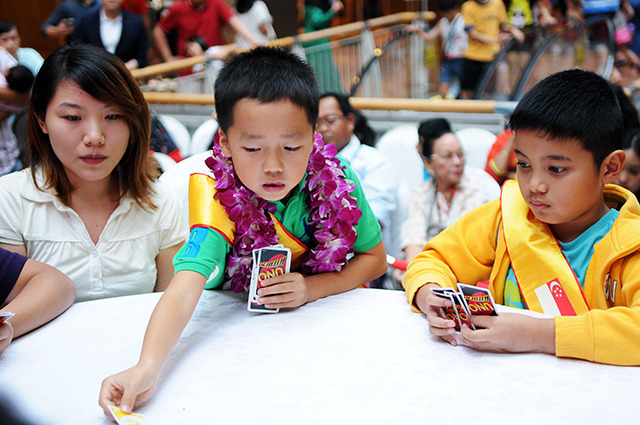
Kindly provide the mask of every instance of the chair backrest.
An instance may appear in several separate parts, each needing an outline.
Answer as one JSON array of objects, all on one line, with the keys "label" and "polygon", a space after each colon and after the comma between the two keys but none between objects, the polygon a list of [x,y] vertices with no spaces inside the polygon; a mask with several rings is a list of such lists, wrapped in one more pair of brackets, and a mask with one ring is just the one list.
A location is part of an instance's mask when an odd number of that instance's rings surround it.
[{"label": "chair backrest", "polygon": [[159,152],[152,152],[153,157],[155,158],[163,173],[173,168],[177,163],[176,161],[167,155]]},{"label": "chair backrest", "polygon": [[424,176],[424,166],[416,148],[418,141],[417,126],[409,125],[402,125],[389,130],[380,137],[375,147],[383,153],[390,163],[399,183],[403,183],[410,188],[414,187],[422,181]]},{"label": "chair backrest", "polygon": [[190,155],[190,149],[191,135],[184,124],[176,118],[170,115],[159,115],[159,119],[163,125],[170,134],[183,157],[186,157]]},{"label": "chair backrest", "polygon": [[479,168],[484,170],[486,163],[488,154],[492,146],[496,139],[496,135],[489,131],[481,128],[471,127],[459,130],[456,133],[462,145],[466,155],[466,164]]},{"label": "chair backrest", "polygon": [[194,155],[203,152],[207,151],[212,142],[214,135],[218,128],[218,123],[212,118],[203,122],[194,132],[191,138],[190,149],[190,155]]}]

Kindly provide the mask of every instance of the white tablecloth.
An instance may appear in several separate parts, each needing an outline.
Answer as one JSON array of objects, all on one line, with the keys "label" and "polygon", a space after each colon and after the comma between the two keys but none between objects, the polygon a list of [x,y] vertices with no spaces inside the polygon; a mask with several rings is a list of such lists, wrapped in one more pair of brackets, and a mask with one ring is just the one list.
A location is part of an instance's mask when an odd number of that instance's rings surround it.
[{"label": "white tablecloth", "polygon": [[[225,292],[205,291],[191,321],[169,359],[152,400],[136,409],[152,424],[315,424],[343,423],[408,424],[591,424],[638,423],[640,411],[640,368],[610,366],[537,354],[480,353],[467,347],[453,347],[429,335],[425,317],[411,311],[402,292],[361,289],[323,299],[295,310],[272,314],[254,314],[246,311],[246,297]],[[11,397],[19,409],[44,424],[109,424],[97,403],[102,378],[136,364],[148,319],[160,295],[150,294],[75,304],[71,309],[50,324],[18,340],[0,356],[0,391]]]}]

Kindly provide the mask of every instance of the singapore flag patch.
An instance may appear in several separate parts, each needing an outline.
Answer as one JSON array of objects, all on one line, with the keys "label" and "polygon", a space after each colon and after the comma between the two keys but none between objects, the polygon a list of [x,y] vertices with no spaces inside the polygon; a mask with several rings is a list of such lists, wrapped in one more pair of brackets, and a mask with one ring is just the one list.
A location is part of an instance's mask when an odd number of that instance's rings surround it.
[{"label": "singapore flag patch", "polygon": [[557,278],[546,283],[535,289],[535,292],[538,298],[544,313],[555,316],[575,316],[576,313],[567,295]]}]

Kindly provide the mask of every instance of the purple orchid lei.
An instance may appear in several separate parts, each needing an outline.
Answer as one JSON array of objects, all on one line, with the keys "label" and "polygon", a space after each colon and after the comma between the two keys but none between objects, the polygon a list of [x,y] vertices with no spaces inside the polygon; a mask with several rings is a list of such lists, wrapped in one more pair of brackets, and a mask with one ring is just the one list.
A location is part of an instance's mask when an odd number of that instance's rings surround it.
[{"label": "purple orchid lei", "polygon": [[[347,256],[355,251],[353,246],[357,238],[355,226],[362,214],[351,194],[355,185],[344,178],[344,168],[336,157],[337,152],[335,146],[331,144],[325,145],[320,135],[317,133],[307,167],[307,176],[302,189],[309,193],[310,229],[316,242],[304,256],[302,270],[302,274],[314,274],[333,271],[340,271],[347,262]],[[273,220],[266,212],[275,212],[275,205],[266,201],[244,186],[236,176],[231,159],[224,156],[216,136],[211,156],[204,162],[213,171],[217,191],[215,195],[236,227],[233,244],[227,263],[227,274],[230,278],[231,289],[235,292],[240,292],[249,287],[252,262],[252,250],[276,244],[278,239]]]}]

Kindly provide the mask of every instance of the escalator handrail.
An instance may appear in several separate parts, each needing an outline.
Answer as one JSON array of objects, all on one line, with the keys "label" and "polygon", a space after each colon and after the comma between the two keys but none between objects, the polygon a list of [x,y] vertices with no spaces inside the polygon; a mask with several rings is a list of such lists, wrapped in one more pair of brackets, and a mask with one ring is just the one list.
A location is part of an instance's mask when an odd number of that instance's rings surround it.
[{"label": "escalator handrail", "polygon": [[518,100],[523,96],[527,81],[542,56],[547,52],[549,48],[557,39],[571,31],[580,30],[602,21],[606,21],[610,36],[608,41],[609,55],[605,69],[603,73],[603,77],[608,79],[613,69],[614,58],[611,52],[615,52],[615,43],[613,23],[610,18],[603,15],[597,15],[587,19],[583,22],[572,20],[574,25],[565,28],[546,37],[532,57],[523,71],[517,84],[511,96],[511,100]]}]

